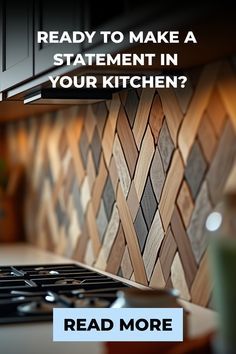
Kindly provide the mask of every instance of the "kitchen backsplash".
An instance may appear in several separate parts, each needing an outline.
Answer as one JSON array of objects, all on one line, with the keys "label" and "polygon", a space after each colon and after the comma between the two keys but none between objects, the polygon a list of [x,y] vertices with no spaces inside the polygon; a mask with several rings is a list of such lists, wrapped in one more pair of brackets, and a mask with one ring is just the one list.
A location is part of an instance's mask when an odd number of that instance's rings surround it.
[{"label": "kitchen backsplash", "polygon": [[52,113],[18,122],[7,124],[7,140],[12,163],[24,163],[27,176],[27,190],[25,208],[26,233],[29,241],[44,248],[143,284],[155,287],[175,287],[179,289],[183,298],[205,306],[210,305],[212,285],[208,277],[207,254],[207,240],[203,231],[206,215],[210,212],[221,196],[228,177],[233,167],[236,154],[236,101],[235,68],[232,60],[211,64],[188,72],[188,86],[184,89],[162,89],[157,91],[150,89],[124,91],[114,95],[113,100],[92,105],[71,107]]}]

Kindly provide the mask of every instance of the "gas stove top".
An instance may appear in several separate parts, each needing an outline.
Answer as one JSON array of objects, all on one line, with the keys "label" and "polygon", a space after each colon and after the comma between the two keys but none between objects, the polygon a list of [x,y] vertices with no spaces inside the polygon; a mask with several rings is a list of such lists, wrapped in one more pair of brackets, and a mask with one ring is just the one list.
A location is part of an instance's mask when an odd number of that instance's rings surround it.
[{"label": "gas stove top", "polygon": [[119,281],[94,271],[82,267],[76,264],[47,264],[43,265],[17,266],[0,266],[0,324],[10,323],[52,320],[53,307],[110,307],[116,298],[117,291],[127,287],[127,285]]}]

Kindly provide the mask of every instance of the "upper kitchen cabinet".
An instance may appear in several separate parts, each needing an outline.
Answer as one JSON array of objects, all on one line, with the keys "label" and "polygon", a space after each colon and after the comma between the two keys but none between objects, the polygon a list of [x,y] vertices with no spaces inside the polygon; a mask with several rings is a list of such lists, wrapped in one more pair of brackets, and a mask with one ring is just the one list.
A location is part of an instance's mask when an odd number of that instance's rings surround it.
[{"label": "upper kitchen cabinet", "polygon": [[17,6],[14,0],[0,1],[0,71],[0,91],[6,90],[32,77],[33,75],[33,8],[32,1],[28,0],[21,0]]},{"label": "upper kitchen cabinet", "polygon": [[58,1],[40,0],[35,2],[35,27],[34,31],[35,35],[35,44],[34,48],[35,52],[35,76],[53,68],[54,54],[59,53],[78,53],[82,50],[80,44],[60,43],[61,44],[43,43],[37,43],[37,31],[58,31],[61,33],[67,31],[71,32],[77,30],[81,30],[82,6],[82,1],[72,1],[74,0]]}]

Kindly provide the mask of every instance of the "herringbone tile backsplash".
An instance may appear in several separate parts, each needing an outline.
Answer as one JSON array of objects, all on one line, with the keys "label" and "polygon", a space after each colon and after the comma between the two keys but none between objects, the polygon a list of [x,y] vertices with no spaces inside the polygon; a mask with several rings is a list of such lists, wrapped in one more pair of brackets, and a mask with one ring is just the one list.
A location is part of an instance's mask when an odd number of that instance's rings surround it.
[{"label": "herringbone tile backsplash", "polygon": [[212,286],[208,274],[206,250],[207,239],[203,231],[206,216],[220,198],[234,164],[236,149],[236,103],[235,68],[229,59],[187,72],[189,80],[186,89],[160,89],[128,90],[114,96],[113,100],[88,106],[76,106],[41,116],[9,124],[7,128],[8,145],[12,162],[20,162],[25,165],[27,173],[27,189],[25,211],[25,220],[28,239],[37,245],[140,283],[154,287],[175,287],[179,289],[183,298],[205,306],[210,303]]}]

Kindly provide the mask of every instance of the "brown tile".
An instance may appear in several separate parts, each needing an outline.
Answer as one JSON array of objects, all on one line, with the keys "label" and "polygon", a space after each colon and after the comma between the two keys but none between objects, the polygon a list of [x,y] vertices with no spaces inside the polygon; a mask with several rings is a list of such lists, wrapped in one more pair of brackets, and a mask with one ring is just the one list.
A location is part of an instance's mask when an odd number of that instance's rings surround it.
[{"label": "brown tile", "polygon": [[119,184],[117,195],[117,203],[121,221],[125,236],[126,240],[128,246],[133,267],[136,281],[137,281],[143,284],[147,284],[147,279],[145,269],[142,258],[139,246],[134,227],[133,223],[124,195]]},{"label": "brown tile", "polygon": [[136,143],[138,149],[141,149],[140,148],[145,131],[147,124],[151,107],[153,99],[154,93],[154,89],[146,89],[142,91],[142,93],[140,99],[136,116],[133,128],[133,132]]},{"label": "brown tile", "polygon": [[185,177],[191,192],[193,199],[195,199],[197,195],[204,177],[207,167],[207,165],[203,155],[200,147],[198,141],[195,141],[188,158],[186,167],[185,172]]},{"label": "brown tile", "polygon": [[210,163],[214,154],[217,142],[216,136],[211,123],[209,117],[207,113],[205,113],[199,128],[198,135],[199,142],[206,160]]},{"label": "brown tile", "polygon": [[208,215],[212,209],[209,198],[208,193],[207,183],[204,182],[198,195],[196,199],[195,207],[193,212],[189,226],[187,230],[187,233],[189,237],[194,255],[197,263],[199,263],[202,256],[206,249],[208,242],[205,230],[205,222]]},{"label": "brown tile", "polygon": [[111,272],[109,273],[117,274],[120,267],[120,266],[125,249],[125,239],[123,231],[121,224],[118,231],[118,233],[112,247],[107,263],[107,266],[106,271]]},{"label": "brown tile", "polygon": [[174,145],[170,135],[168,127],[165,120],[164,121],[164,122],[161,129],[158,141],[158,146],[160,154],[163,164],[164,171],[166,172],[168,169],[171,159],[174,149]]},{"label": "brown tile", "polygon": [[150,172],[150,176],[154,192],[156,196],[158,202],[160,202],[161,195],[165,180],[165,174],[160,154],[158,148],[156,148],[155,152],[151,166]]},{"label": "brown tile", "polygon": [[132,179],[134,173],[136,162],[138,157],[138,153],[133,134],[130,127],[124,110],[122,106],[121,106],[118,118],[117,125],[117,130],[121,144],[127,163],[129,170],[130,175]]},{"label": "brown tile", "polygon": [[159,255],[162,271],[166,282],[167,282],[170,275],[171,270],[171,266],[176,252],[177,250],[177,246],[171,230],[170,228],[169,228],[165,237],[164,238],[160,251],[160,257]]},{"label": "brown tile", "polygon": [[160,95],[156,94],[153,101],[150,113],[149,122],[149,124],[153,134],[155,143],[156,143],[159,135],[164,117],[164,113],[162,107],[161,101],[159,96]]},{"label": "brown tile", "polygon": [[173,89],[169,88],[167,89],[162,89],[158,90],[159,96],[160,94],[163,109],[167,122],[171,137],[175,146],[177,146],[177,136],[181,122],[182,122],[183,115],[181,110],[177,99]]},{"label": "brown tile", "polygon": [[163,225],[166,231],[169,225],[174,208],[175,202],[178,192],[180,186],[183,178],[183,164],[178,150],[176,150],[174,154],[168,174],[166,178],[162,195],[159,206],[159,209]]},{"label": "brown tile", "polygon": [[177,204],[180,211],[181,216],[183,220],[184,224],[186,228],[188,227],[189,223],[192,213],[194,206],[192,198],[190,192],[189,188],[185,180],[184,180],[181,186],[177,199]]},{"label": "brown tile", "polygon": [[226,118],[226,112],[217,88],[212,92],[209,103],[207,107],[207,113],[211,122],[213,128],[215,132],[216,136],[220,136],[222,132]]},{"label": "brown tile", "polygon": [[172,231],[178,248],[179,254],[183,267],[185,275],[186,280],[189,287],[190,287],[193,281],[197,271],[197,264],[195,260],[189,239],[179,214],[177,208],[175,208],[172,218],[171,223]]}]

